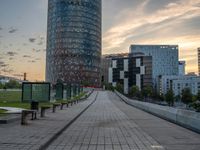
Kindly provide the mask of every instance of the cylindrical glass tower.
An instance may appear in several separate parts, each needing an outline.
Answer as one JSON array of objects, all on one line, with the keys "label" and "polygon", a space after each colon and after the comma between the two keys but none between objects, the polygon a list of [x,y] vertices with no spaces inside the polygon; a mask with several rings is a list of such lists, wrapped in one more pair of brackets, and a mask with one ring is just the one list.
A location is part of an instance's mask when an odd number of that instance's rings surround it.
[{"label": "cylindrical glass tower", "polygon": [[79,84],[87,84],[93,86],[100,86],[100,78],[101,44],[101,11],[102,7],[101,0],[49,0],[48,5],[48,24],[47,43],[46,66],[46,81],[53,83],[57,83],[57,80],[61,80],[66,83]]}]

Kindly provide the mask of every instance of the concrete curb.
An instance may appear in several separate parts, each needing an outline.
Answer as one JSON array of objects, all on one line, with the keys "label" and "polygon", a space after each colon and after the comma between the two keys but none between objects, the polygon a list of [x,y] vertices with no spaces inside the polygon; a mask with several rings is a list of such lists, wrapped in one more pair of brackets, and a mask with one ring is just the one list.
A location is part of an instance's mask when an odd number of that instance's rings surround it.
[{"label": "concrete curb", "polygon": [[116,91],[115,90],[116,95],[118,95],[123,101],[129,105],[133,106],[158,117],[166,120],[179,125],[183,127],[191,130],[195,132],[200,133],[200,113],[195,112],[193,111],[178,109],[166,106],[162,106],[150,103],[137,101],[136,100],[132,100],[128,98],[120,93]]},{"label": "concrete curb", "polygon": [[[85,108],[75,117],[70,121],[62,128],[50,138],[47,142],[40,146],[39,150],[43,150],[47,149],[49,145],[59,137],[66,129],[70,127],[70,125],[74,123],[88,108],[97,100],[98,93],[97,93],[94,100]],[[92,93],[91,91],[90,96]]]}]

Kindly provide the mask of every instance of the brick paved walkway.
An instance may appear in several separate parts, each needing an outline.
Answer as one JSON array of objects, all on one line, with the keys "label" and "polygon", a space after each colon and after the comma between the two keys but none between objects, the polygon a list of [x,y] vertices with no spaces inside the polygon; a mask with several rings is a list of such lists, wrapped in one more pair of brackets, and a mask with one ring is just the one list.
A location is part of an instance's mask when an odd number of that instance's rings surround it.
[{"label": "brick paved walkway", "polygon": [[29,121],[30,124],[26,126],[21,126],[20,123],[20,119],[18,122],[2,125],[0,125],[0,150],[36,150],[38,149],[57,133],[73,119],[90,104],[94,101],[97,92],[94,92],[87,100],[79,103],[78,104],[68,108],[63,108],[65,109],[60,111],[58,107],[56,113],[52,113],[52,110],[50,110],[46,113],[46,117],[44,118],[39,118],[37,119],[39,120]]},{"label": "brick paved walkway", "polygon": [[183,150],[185,146],[187,150],[200,150],[200,135],[156,117],[135,108],[126,104],[119,99],[115,94],[108,92],[99,92],[97,100],[83,115],[56,140],[49,146],[48,150],[62,150],[60,149],[69,150],[135,150],[162,150],[166,149],[173,150]]},{"label": "brick paved walkway", "polygon": [[124,113],[111,102],[107,92],[100,92],[98,96],[97,100],[78,120],[69,128],[55,141],[52,144],[48,149],[56,150],[65,149],[80,150],[78,149],[85,150],[110,150],[114,149],[119,150],[123,149],[124,150],[131,150],[129,149],[138,150],[147,150],[160,149],[164,149],[157,141],[147,134],[135,123]]},{"label": "brick paved walkway", "polygon": [[[200,150],[200,135],[191,131],[159,118],[128,105],[121,101],[114,93],[108,92],[98,92],[97,100],[68,128],[56,139],[49,145],[48,150],[122,150],[194,150]],[[11,149],[37,149],[58,131],[58,129],[62,127],[92,102],[95,98],[97,91],[91,95],[90,99],[68,109],[66,109],[55,114],[49,113],[47,118],[31,122],[31,126],[23,127],[19,125],[0,126],[0,149],[4,150]]]}]

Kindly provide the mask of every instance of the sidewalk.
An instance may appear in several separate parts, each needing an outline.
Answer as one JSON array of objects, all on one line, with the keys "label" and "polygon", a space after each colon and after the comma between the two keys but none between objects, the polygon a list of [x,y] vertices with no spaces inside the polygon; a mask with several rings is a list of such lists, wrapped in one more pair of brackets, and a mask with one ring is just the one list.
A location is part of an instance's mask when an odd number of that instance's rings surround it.
[{"label": "sidewalk", "polygon": [[33,121],[27,120],[29,121],[29,125],[25,126],[21,126],[20,123],[20,119],[18,122],[2,125],[0,125],[0,150],[34,150],[38,149],[47,142],[56,134],[69,123],[79,114],[93,102],[97,93],[98,92],[93,92],[90,97],[86,100],[79,103],[68,108],[64,108],[64,110],[57,109],[56,113],[52,113],[52,111],[48,111],[46,112],[46,116],[47,117],[43,118],[38,117],[38,119]]},{"label": "sidewalk", "polygon": [[164,150],[164,147],[157,142],[157,141],[147,134],[134,122],[118,108],[112,103],[108,92],[99,92],[96,102],[82,115],[66,130],[48,147],[48,150],[108,150]]}]

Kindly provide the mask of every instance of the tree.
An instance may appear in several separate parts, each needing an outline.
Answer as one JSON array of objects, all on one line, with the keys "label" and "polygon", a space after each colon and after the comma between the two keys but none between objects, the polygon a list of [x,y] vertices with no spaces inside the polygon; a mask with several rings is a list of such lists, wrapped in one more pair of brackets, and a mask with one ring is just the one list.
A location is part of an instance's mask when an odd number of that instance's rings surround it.
[{"label": "tree", "polygon": [[6,83],[4,87],[7,89],[16,89],[14,88],[18,89],[21,88],[21,85],[19,84],[20,83],[15,80],[11,80],[7,83]]},{"label": "tree", "polygon": [[196,97],[197,100],[200,101],[200,90],[199,90]]},{"label": "tree", "polygon": [[193,96],[190,89],[188,88],[186,88],[182,90],[182,94],[181,98],[182,102],[186,104],[187,105],[192,102]]},{"label": "tree", "polygon": [[130,88],[129,94],[133,97],[138,97],[140,91],[139,90],[138,86],[134,85]]},{"label": "tree", "polygon": [[0,85],[0,89],[3,89],[4,86],[1,82]]},{"label": "tree", "polygon": [[113,88],[112,84],[108,83],[110,84],[105,84],[105,89],[107,90],[114,91],[114,86]]},{"label": "tree", "polygon": [[145,86],[142,90],[142,95],[145,99],[152,96],[153,92],[153,90],[151,86]]},{"label": "tree", "polygon": [[123,93],[123,88],[122,84],[118,83],[117,82],[116,89],[117,91],[121,93]]},{"label": "tree", "polygon": [[174,106],[174,99],[175,99],[173,90],[168,90],[168,91],[165,95],[165,100],[168,104],[170,106]]}]

